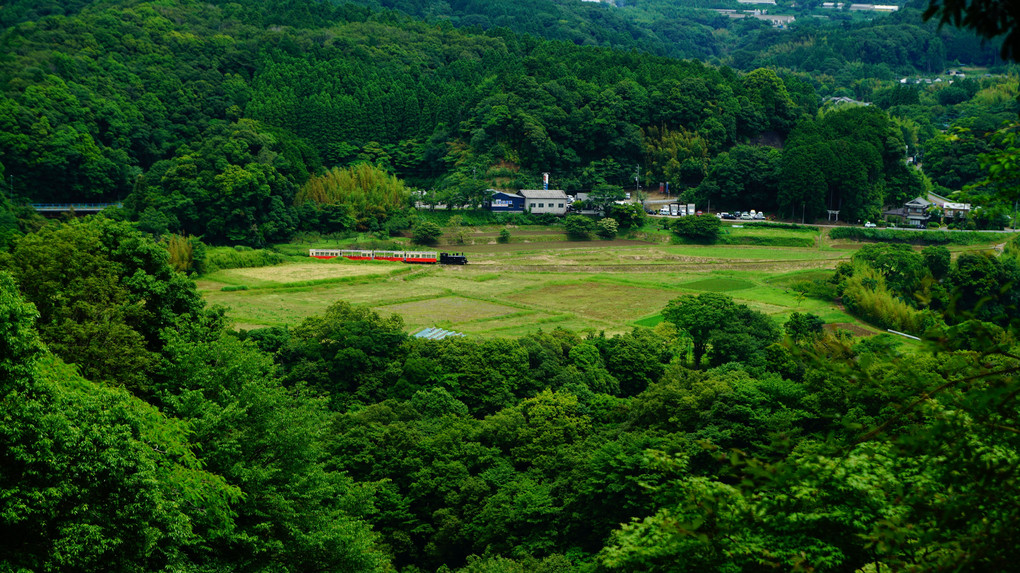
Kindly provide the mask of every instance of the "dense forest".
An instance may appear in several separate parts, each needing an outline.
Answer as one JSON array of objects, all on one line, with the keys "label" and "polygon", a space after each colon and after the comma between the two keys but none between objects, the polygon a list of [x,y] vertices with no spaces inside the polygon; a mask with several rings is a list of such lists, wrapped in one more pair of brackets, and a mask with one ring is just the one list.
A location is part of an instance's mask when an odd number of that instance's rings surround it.
[{"label": "dense forest", "polygon": [[[799,204],[812,220],[829,209],[845,209],[845,220],[877,219],[882,209],[934,188],[947,195],[979,180],[978,156],[992,148],[986,136],[1016,112],[1016,78],[999,75],[926,87],[898,83],[887,65],[882,80],[865,60],[817,68],[807,63],[833,50],[811,39],[822,33],[812,22],[787,34],[808,34],[781,58],[744,73],[730,67],[540,39],[501,28],[458,30],[445,21],[418,21],[397,12],[319,2],[234,4],[179,2],[101,2],[63,5],[55,14],[6,28],[0,72],[0,162],[9,195],[36,202],[123,201],[128,215],[151,230],[196,235],[214,243],[269,244],[302,231],[343,231],[346,220],[361,230],[392,231],[408,226],[400,208],[353,211],[335,202],[295,201],[303,185],[330,169],[368,162],[447,204],[480,204],[486,187],[517,189],[538,186],[542,172],[550,173],[555,187],[582,192],[601,184],[654,186],[666,181],[686,199],[732,209],[751,207],[787,215]],[[820,119],[823,97],[843,94],[874,103],[869,110],[836,110]],[[853,156],[837,169],[857,173],[843,181],[817,145]],[[945,125],[966,129],[970,145],[946,145]],[[48,13],[16,3],[8,8],[14,21]],[[796,180],[783,175],[807,163],[813,175]],[[925,172],[903,167],[907,156],[923,159]],[[882,40],[901,47],[904,40],[888,35]]]},{"label": "dense forest", "polygon": [[[518,338],[422,340],[408,336],[402,320],[341,301],[294,327],[233,331],[220,308],[207,307],[193,280],[206,245],[266,246],[306,233],[397,235],[418,224],[415,202],[478,205],[488,190],[538,187],[545,171],[562,190],[587,191],[607,205],[637,178],[646,189],[667,181],[685,199],[729,210],[755,207],[783,218],[814,220],[835,207],[848,220],[877,219],[884,208],[932,191],[978,206],[964,226],[1002,228],[1016,199],[1018,76],[968,33],[920,21],[920,4],[871,20],[836,17],[779,29],[657,0],[611,5],[549,2],[387,2],[122,0],[19,2],[0,10],[0,571],[461,571],[473,573],[647,571],[1010,571],[1018,558],[1019,362],[1020,242],[1009,239],[998,251],[951,254],[947,247],[876,243],[860,248],[830,276],[796,285],[803,295],[840,303],[864,321],[918,337],[916,346],[826,328],[819,316],[797,312],[784,324],[721,293],[678,296],[662,309],[663,323],[614,335],[546,328]],[[30,202],[123,202],[97,216],[47,221],[33,212]],[[676,231],[711,234],[720,223],[713,217],[685,217]],[[942,77],[949,62],[989,66],[987,75]],[[619,210],[620,225],[637,225],[643,212]]]},{"label": "dense forest", "polygon": [[0,261],[0,404],[0,493],[0,567],[5,570],[144,571],[494,571],[857,570],[880,566],[904,570],[1008,571],[1017,557],[1013,526],[1018,517],[1016,310],[1020,297],[1020,247],[1014,239],[1000,256],[977,252],[951,258],[947,248],[876,244],[861,249],[828,280],[802,287],[814,297],[840,296],[847,307],[876,324],[924,335],[924,347],[905,349],[886,334],[863,339],[827,329],[816,315],[795,313],[781,329],[770,317],[717,293],[681,296],[666,305],[663,325],[611,336],[554,329],[517,338],[424,340],[409,337],[399,316],[384,317],[342,301],[295,327],[236,332],[224,328],[222,311],[206,308],[190,279],[172,269],[167,251],[128,222],[92,217],[44,228],[21,239]]}]

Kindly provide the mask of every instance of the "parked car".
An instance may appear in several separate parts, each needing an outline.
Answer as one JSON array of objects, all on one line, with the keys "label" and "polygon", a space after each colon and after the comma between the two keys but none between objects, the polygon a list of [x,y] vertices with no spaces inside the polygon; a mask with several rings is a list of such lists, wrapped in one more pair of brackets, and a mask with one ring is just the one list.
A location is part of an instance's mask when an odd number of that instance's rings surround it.
[{"label": "parked car", "polygon": [[759,211],[759,212],[756,213],[755,218],[755,219],[759,220],[763,220],[766,218],[765,217],[764,213]]},{"label": "parked car", "polygon": [[737,218],[734,214],[728,213],[722,213],[722,219],[733,220],[737,219]]},{"label": "parked car", "polygon": [[868,221],[864,223],[864,227],[870,228],[874,227],[878,227],[877,226],[876,224],[869,221]]},{"label": "parked car", "polygon": [[670,215],[670,211],[669,208],[660,208],[659,213],[657,214],[666,216]]},{"label": "parked car", "polygon": [[753,216],[749,213],[745,212],[746,213],[741,214],[740,219],[743,220],[752,220]]}]

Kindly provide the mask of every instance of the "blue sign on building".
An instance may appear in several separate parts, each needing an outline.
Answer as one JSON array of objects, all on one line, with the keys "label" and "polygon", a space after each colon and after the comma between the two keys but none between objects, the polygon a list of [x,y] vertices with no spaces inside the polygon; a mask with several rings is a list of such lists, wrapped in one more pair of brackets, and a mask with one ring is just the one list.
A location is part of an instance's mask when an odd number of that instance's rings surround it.
[{"label": "blue sign on building", "polygon": [[490,202],[490,210],[494,212],[523,212],[525,207],[525,198],[519,195],[510,193],[496,191],[492,194]]}]

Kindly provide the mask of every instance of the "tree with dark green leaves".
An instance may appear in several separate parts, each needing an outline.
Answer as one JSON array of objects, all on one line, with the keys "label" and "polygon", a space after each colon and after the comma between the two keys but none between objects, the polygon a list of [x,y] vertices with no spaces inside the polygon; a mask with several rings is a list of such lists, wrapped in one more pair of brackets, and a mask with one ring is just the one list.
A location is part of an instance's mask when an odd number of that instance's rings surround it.
[{"label": "tree with dark green leaves", "polygon": [[805,313],[793,312],[784,325],[784,330],[787,336],[796,343],[811,342],[815,340],[823,335],[825,322],[819,316],[809,313]]},{"label": "tree with dark green leaves", "polygon": [[940,26],[947,24],[971,30],[982,38],[989,40],[1002,37],[1000,54],[1003,59],[1016,60],[1020,57],[1020,36],[1017,29],[1020,22],[1020,12],[1015,4],[1001,0],[982,0],[971,2],[960,0],[930,0],[923,16],[927,20],[935,17]]},{"label": "tree with dark green leaves", "polygon": [[603,336],[596,337],[591,340],[603,354],[607,371],[619,382],[620,396],[631,396],[639,394],[650,384],[658,381],[671,357],[666,339],[649,329],[634,329],[627,333],[607,338]]},{"label": "tree with dark green leaves", "polygon": [[339,409],[356,401],[373,402],[386,396],[387,382],[382,377],[394,359],[402,355],[402,344],[408,337],[403,331],[403,321],[398,314],[383,318],[367,308],[355,307],[344,301],[339,301],[327,309],[322,316],[310,317],[294,328],[279,352],[288,384],[306,383],[318,393],[330,395],[332,407]]},{"label": "tree with dark green leaves", "polygon": [[901,244],[869,244],[856,251],[852,257],[853,262],[863,262],[884,275],[886,285],[901,298],[907,301],[913,301],[914,293],[920,286],[920,282],[927,272],[922,255],[914,251],[909,245]]},{"label": "tree with dark green leaves", "polygon": [[613,206],[615,202],[625,200],[627,196],[622,187],[615,185],[609,185],[604,183],[595,186],[588,195],[587,200],[595,211],[605,216],[610,216]]},{"label": "tree with dark green leaves", "polygon": [[151,207],[172,215],[181,228],[169,230],[200,236],[211,242],[224,242],[258,247],[288,238],[297,227],[293,206],[297,184],[307,176],[303,166],[295,165],[286,148],[286,141],[252,120],[241,120],[232,124],[220,124],[210,129],[191,145],[183,146],[172,159],[153,166],[129,203],[138,214]]},{"label": "tree with dark green leaves", "polygon": [[796,107],[790,96],[782,79],[771,69],[759,68],[745,75],[741,81],[744,92],[764,122],[771,129],[781,132],[788,132],[793,126],[796,116]]},{"label": "tree with dark green leaves", "polygon": [[647,219],[646,213],[640,203],[627,203],[623,204],[614,204],[610,210],[610,215],[618,224],[620,228],[627,229],[632,229],[641,227]]},{"label": "tree with dark green leaves", "polygon": [[944,282],[949,293],[950,305],[947,313],[953,322],[975,319],[1004,326],[1014,321],[1020,307],[1020,264],[1014,256],[996,257],[988,253],[964,253],[957,257],[954,267],[947,274]]},{"label": "tree with dark green leaves", "polygon": [[673,220],[670,226],[673,233],[680,237],[694,241],[701,242],[714,242],[718,237],[721,231],[721,220],[715,216],[709,215],[689,215]]},{"label": "tree with dark green leaves", "polygon": [[768,316],[750,309],[745,305],[735,303],[731,297],[718,293],[704,293],[696,296],[686,295],[672,300],[663,311],[663,317],[689,336],[693,343],[693,366],[699,369],[707,353],[713,366],[730,361],[746,362],[754,358],[765,347],[779,339],[779,329]]},{"label": "tree with dark green leaves", "polygon": [[951,268],[951,253],[947,247],[940,245],[929,245],[922,249],[921,254],[924,265],[935,279],[940,280],[944,278]]},{"label": "tree with dark green leaves", "polygon": [[242,491],[202,466],[187,423],[168,416],[124,390],[85,380],[72,368],[47,352],[34,329],[35,308],[22,300],[9,274],[0,273],[0,404],[5,414],[0,423],[0,492],[6,508],[0,520],[0,568],[11,570],[137,571],[174,569],[187,570],[206,565],[195,554],[209,541],[226,535],[234,525],[231,505],[239,501]]},{"label": "tree with dark green leaves", "polygon": [[589,240],[596,229],[595,221],[590,217],[582,215],[569,215],[564,218],[563,223],[568,237],[572,240]]},{"label": "tree with dark green leaves", "polygon": [[83,375],[95,381],[105,381],[144,393],[158,354],[162,347],[161,331],[181,321],[216,321],[207,312],[193,282],[171,268],[167,251],[127,223],[93,217],[47,228],[21,238],[14,248],[10,269],[26,296],[39,309],[39,333],[52,351],[68,363],[78,364]]},{"label": "tree with dark green leaves", "polygon": [[422,245],[435,245],[442,235],[442,229],[437,223],[428,220],[420,219],[414,225],[413,230],[412,241],[417,244]]},{"label": "tree with dark green leaves", "polygon": [[698,204],[710,203],[722,210],[738,210],[745,211],[750,209],[774,211],[778,207],[777,200],[780,180],[781,150],[766,146],[737,145],[715,157],[709,164],[705,178],[693,192]]},{"label": "tree with dark green leaves", "polygon": [[385,571],[389,559],[364,520],[369,510],[358,501],[368,493],[354,484],[350,478],[332,469],[324,447],[330,416],[326,399],[300,382],[285,388],[270,355],[260,351],[252,344],[226,334],[196,333],[187,325],[167,335],[156,396],[166,412],[190,424],[192,441],[200,450],[203,467],[221,477],[240,493],[232,507],[234,526],[222,535],[210,536],[195,551],[196,559],[220,569],[240,568],[266,572],[279,565],[304,570]]},{"label": "tree with dark green leaves", "polygon": [[905,148],[900,131],[891,123],[887,114],[874,106],[847,106],[828,111],[815,120],[801,122],[791,135],[783,151],[782,180],[780,184],[780,210],[793,214],[807,209],[806,216],[820,216],[828,211],[839,211],[839,220],[850,221],[877,220],[885,204],[900,204],[925,192],[920,174],[905,164]]}]

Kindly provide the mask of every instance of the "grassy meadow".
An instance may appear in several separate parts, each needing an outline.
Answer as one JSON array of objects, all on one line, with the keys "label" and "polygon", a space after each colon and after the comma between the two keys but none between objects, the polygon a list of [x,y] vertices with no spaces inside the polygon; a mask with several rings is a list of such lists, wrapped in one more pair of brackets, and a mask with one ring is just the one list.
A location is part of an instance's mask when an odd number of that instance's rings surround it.
[{"label": "grassy meadow", "polygon": [[[830,323],[877,332],[830,303],[805,296],[797,289],[800,282],[826,278],[838,262],[848,259],[860,243],[832,241],[819,230],[728,227],[724,244],[706,245],[674,244],[668,233],[652,225],[617,240],[569,241],[559,227],[524,227],[511,229],[511,242],[497,243],[500,227],[465,228],[458,238],[448,233],[443,242],[437,249],[464,252],[470,261],[467,266],[413,265],[379,261],[317,260],[306,257],[309,247],[336,248],[336,241],[277,246],[288,261],[274,266],[223,270],[200,277],[197,284],[209,303],[226,307],[228,318],[240,329],[297,324],[306,317],[319,314],[338,299],[370,308],[383,315],[400,314],[409,332],[436,326],[479,336],[515,336],[536,330],[558,327],[619,333],[637,326],[653,326],[662,320],[660,313],[668,301],[680,295],[719,291],[754,309],[769,314],[782,324],[792,312],[812,312]],[[1002,239],[990,234],[989,245],[965,248],[988,248]]]}]

